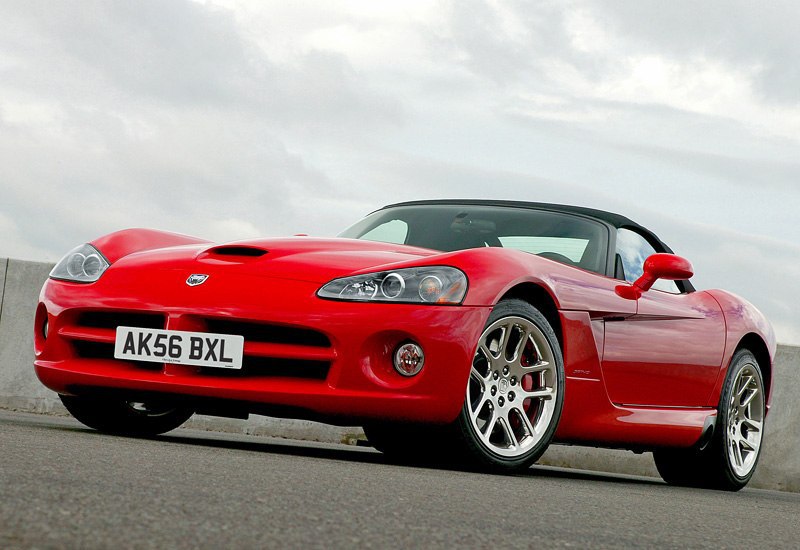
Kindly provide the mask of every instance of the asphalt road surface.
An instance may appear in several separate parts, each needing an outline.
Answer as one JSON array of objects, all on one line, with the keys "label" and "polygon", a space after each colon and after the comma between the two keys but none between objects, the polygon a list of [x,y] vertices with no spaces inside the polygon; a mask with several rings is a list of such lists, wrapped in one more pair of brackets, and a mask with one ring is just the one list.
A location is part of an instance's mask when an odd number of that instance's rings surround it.
[{"label": "asphalt road surface", "polygon": [[674,547],[729,547],[796,548],[800,545],[800,495],[748,489],[734,494],[669,487],[653,479],[536,467],[519,476],[501,476],[392,464],[370,448],[308,443],[180,429],[156,439],[137,439],[103,435],[84,428],[72,419],[0,412],[0,548],[395,548]]}]

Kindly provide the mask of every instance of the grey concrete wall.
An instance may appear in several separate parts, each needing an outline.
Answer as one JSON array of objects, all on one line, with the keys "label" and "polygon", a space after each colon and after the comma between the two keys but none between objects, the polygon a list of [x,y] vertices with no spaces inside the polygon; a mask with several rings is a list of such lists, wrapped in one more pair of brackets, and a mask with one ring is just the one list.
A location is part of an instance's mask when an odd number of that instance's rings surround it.
[{"label": "grey concrete wall", "polygon": [[[39,383],[32,368],[33,355],[32,328],[39,291],[53,265],[0,258],[0,408],[48,414],[67,414],[57,396]],[[750,486],[800,492],[800,404],[796,397],[800,392],[800,347],[779,346],[775,364],[773,407],[766,424],[766,435],[760,465]],[[319,441],[353,443],[364,438],[360,428],[342,428],[307,421],[254,417],[247,421],[201,416],[195,416],[186,426],[201,429]],[[556,445],[551,447],[539,462],[544,464],[600,471],[658,477],[650,453],[637,455],[632,452]]]},{"label": "grey concrete wall", "polygon": [[765,424],[765,443],[758,468],[752,482],[754,486],[800,492],[800,403],[797,398],[800,393],[800,347],[779,346],[774,367],[774,379],[772,409]]},{"label": "grey concrete wall", "polygon": [[0,314],[0,406],[26,411],[45,413],[54,411],[58,401],[57,397],[39,383],[32,369],[33,351],[33,327],[35,311],[41,287],[53,266],[48,264],[15,260],[7,260],[7,267],[5,271],[2,307]]},{"label": "grey concrete wall", "polygon": [[8,259],[0,258],[0,320],[2,320],[2,312],[3,298],[5,287],[5,277],[8,263]]}]

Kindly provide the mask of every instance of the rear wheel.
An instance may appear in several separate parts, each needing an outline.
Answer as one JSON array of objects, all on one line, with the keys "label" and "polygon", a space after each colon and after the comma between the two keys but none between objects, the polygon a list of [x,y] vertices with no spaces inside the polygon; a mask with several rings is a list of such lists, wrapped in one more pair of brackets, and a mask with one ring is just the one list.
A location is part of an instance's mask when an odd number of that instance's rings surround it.
[{"label": "rear wheel", "polygon": [[177,406],[173,403],[159,400],[131,401],[83,396],[74,396],[60,395],[62,403],[74,417],[87,426],[103,432],[120,434],[149,436],[158,435],[173,430],[181,425],[192,416],[193,412],[190,408]]},{"label": "rear wheel", "polygon": [[560,418],[564,396],[564,371],[562,355],[555,333],[547,320],[536,308],[521,300],[511,299],[500,302],[494,309],[478,342],[467,387],[464,405],[456,423],[458,436],[466,450],[466,456],[473,463],[495,471],[514,471],[527,468],[545,452],[554,435]]},{"label": "rear wheel", "polygon": [[735,491],[744,487],[750,480],[756,469],[762,444],[766,399],[760,365],[749,350],[740,350],[733,357],[722,392],[718,409],[717,422],[711,442],[704,449],[667,449],[654,451],[654,456],[656,467],[664,480],[672,484]]}]

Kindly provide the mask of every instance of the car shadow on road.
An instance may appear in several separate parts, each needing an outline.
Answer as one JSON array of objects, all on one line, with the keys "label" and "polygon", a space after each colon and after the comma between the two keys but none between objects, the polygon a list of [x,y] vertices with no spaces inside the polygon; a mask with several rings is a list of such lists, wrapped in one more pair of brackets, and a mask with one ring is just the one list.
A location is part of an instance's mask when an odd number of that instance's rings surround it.
[{"label": "car shadow on road", "polygon": [[455,464],[446,464],[422,460],[411,462],[386,456],[367,445],[351,445],[274,439],[260,440],[259,436],[247,436],[237,435],[227,438],[223,434],[215,433],[213,437],[174,433],[158,436],[158,440],[180,444],[301,457],[325,459],[409,468],[420,468],[481,475],[500,475],[504,477],[516,477],[566,479],[642,485],[665,485],[660,479],[612,473],[581,470],[535,464],[526,471],[514,474],[505,474],[489,473]]},{"label": "car shadow on road", "polygon": [[[202,432],[194,430],[178,430],[156,437],[142,437],[104,434],[59,418],[57,424],[51,416],[48,421],[36,422],[36,428],[79,433],[89,437],[137,439],[193,446],[287,456],[292,456],[406,468],[419,468],[478,475],[499,475],[507,477],[575,480],[640,485],[665,485],[659,479],[548,466],[536,464],[524,472],[509,474],[488,473],[458,465],[438,463],[434,461],[400,461],[384,455],[369,446],[326,443],[271,438],[259,436],[216,432]],[[22,424],[31,425],[30,419],[26,419]]]}]

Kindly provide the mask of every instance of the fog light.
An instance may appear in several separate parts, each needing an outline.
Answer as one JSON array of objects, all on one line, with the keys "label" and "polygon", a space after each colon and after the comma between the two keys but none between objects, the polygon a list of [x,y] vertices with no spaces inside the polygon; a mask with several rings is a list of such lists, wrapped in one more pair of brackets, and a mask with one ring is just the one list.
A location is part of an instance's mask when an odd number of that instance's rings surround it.
[{"label": "fog light", "polygon": [[42,330],[42,334],[45,340],[47,339],[49,330],[49,323],[47,319],[45,319],[43,325]]},{"label": "fog light", "polygon": [[424,353],[421,347],[414,343],[409,342],[399,346],[395,352],[394,357],[394,366],[398,373],[404,376],[410,377],[419,373],[423,367],[424,363]]}]

